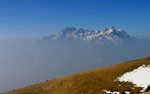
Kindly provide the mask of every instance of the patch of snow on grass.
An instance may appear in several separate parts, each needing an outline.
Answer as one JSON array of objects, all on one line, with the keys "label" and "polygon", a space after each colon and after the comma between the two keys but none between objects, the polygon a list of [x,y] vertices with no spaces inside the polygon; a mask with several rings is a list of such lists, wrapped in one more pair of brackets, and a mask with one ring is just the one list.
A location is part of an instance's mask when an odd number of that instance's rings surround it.
[{"label": "patch of snow on grass", "polygon": [[110,92],[112,91],[102,90],[108,94],[120,94],[120,92],[116,91]]},{"label": "patch of snow on grass", "polygon": [[126,91],[125,94],[130,94],[130,92],[128,91]]},{"label": "patch of snow on grass", "polygon": [[117,86],[122,86],[120,84]]},{"label": "patch of snow on grass", "polygon": [[119,77],[114,81],[127,82],[131,82],[137,86],[138,87],[143,87],[143,91],[144,90],[148,87],[149,84],[150,86],[150,65],[146,66],[147,65],[143,65],[139,67],[138,68],[133,70],[133,71],[125,73],[125,74],[120,77]]}]

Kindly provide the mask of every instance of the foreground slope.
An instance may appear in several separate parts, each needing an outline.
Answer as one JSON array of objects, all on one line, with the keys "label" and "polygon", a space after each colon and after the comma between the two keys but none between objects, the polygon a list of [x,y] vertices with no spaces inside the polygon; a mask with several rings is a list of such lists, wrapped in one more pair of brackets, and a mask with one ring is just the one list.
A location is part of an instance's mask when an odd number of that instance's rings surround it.
[{"label": "foreground slope", "polygon": [[150,92],[146,92],[144,93],[140,93],[143,94],[150,94]]},{"label": "foreground slope", "polygon": [[2,94],[107,94],[102,90],[114,91],[112,90],[117,90],[121,92],[121,93],[127,90],[129,90],[133,93],[131,94],[138,94],[139,91],[143,89],[140,87],[133,87],[135,86],[131,83],[115,81],[114,80],[118,77],[122,76],[124,73],[129,72],[143,65],[149,65],[150,63],[150,57],[146,57],[144,58],[127,62],[116,65],[103,68],[94,69],[69,76],[64,77],[56,79],[41,83],[33,85],[23,88],[11,91]]}]

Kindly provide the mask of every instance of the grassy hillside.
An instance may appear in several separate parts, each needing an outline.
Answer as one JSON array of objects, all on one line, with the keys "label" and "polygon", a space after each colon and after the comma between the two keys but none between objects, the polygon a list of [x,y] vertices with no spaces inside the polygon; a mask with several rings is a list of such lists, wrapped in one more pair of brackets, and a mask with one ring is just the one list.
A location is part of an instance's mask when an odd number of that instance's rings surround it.
[{"label": "grassy hillside", "polygon": [[119,77],[125,73],[131,71],[136,68],[137,68],[143,64],[148,65],[150,64],[150,57],[146,57],[144,58],[127,62],[116,65],[103,68],[100,68],[87,71],[64,77],[63,77],[45,82],[33,85],[23,88],[7,92],[3,93],[6,94],[107,94],[102,90],[118,90],[122,92],[126,90],[131,90],[132,92],[132,94],[137,94],[138,91],[142,89],[140,87],[136,87],[132,90],[130,89],[134,87],[132,83],[115,82],[113,81],[117,78],[115,77]]},{"label": "grassy hillside", "polygon": [[143,94],[150,94],[150,92],[146,92],[144,93],[140,93]]}]

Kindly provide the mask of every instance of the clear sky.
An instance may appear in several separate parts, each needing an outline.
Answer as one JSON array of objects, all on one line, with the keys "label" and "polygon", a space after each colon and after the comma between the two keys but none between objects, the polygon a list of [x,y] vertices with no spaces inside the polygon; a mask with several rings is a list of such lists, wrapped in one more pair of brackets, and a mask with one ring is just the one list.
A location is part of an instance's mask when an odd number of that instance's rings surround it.
[{"label": "clear sky", "polygon": [[12,38],[33,37],[39,37],[47,35],[54,34],[62,29],[62,28],[70,26],[78,27],[95,30],[102,30],[109,26],[114,26],[117,28],[121,27],[122,28],[128,33],[134,36],[149,37],[150,37],[150,0],[0,0],[0,39],[3,38]]}]

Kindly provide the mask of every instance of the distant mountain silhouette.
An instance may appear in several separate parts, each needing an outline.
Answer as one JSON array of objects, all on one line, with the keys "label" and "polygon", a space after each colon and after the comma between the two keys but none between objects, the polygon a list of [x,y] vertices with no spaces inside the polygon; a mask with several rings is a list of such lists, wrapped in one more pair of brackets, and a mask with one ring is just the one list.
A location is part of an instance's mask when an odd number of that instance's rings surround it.
[{"label": "distant mountain silhouette", "polygon": [[90,41],[92,40],[98,42],[106,41],[115,42],[125,40],[134,39],[133,37],[127,34],[124,30],[120,29],[115,29],[114,27],[110,27],[102,31],[98,31],[83,29],[78,29],[74,27],[68,27],[64,29],[59,32],[55,35],[47,36],[42,38],[42,40],[75,40]]}]

